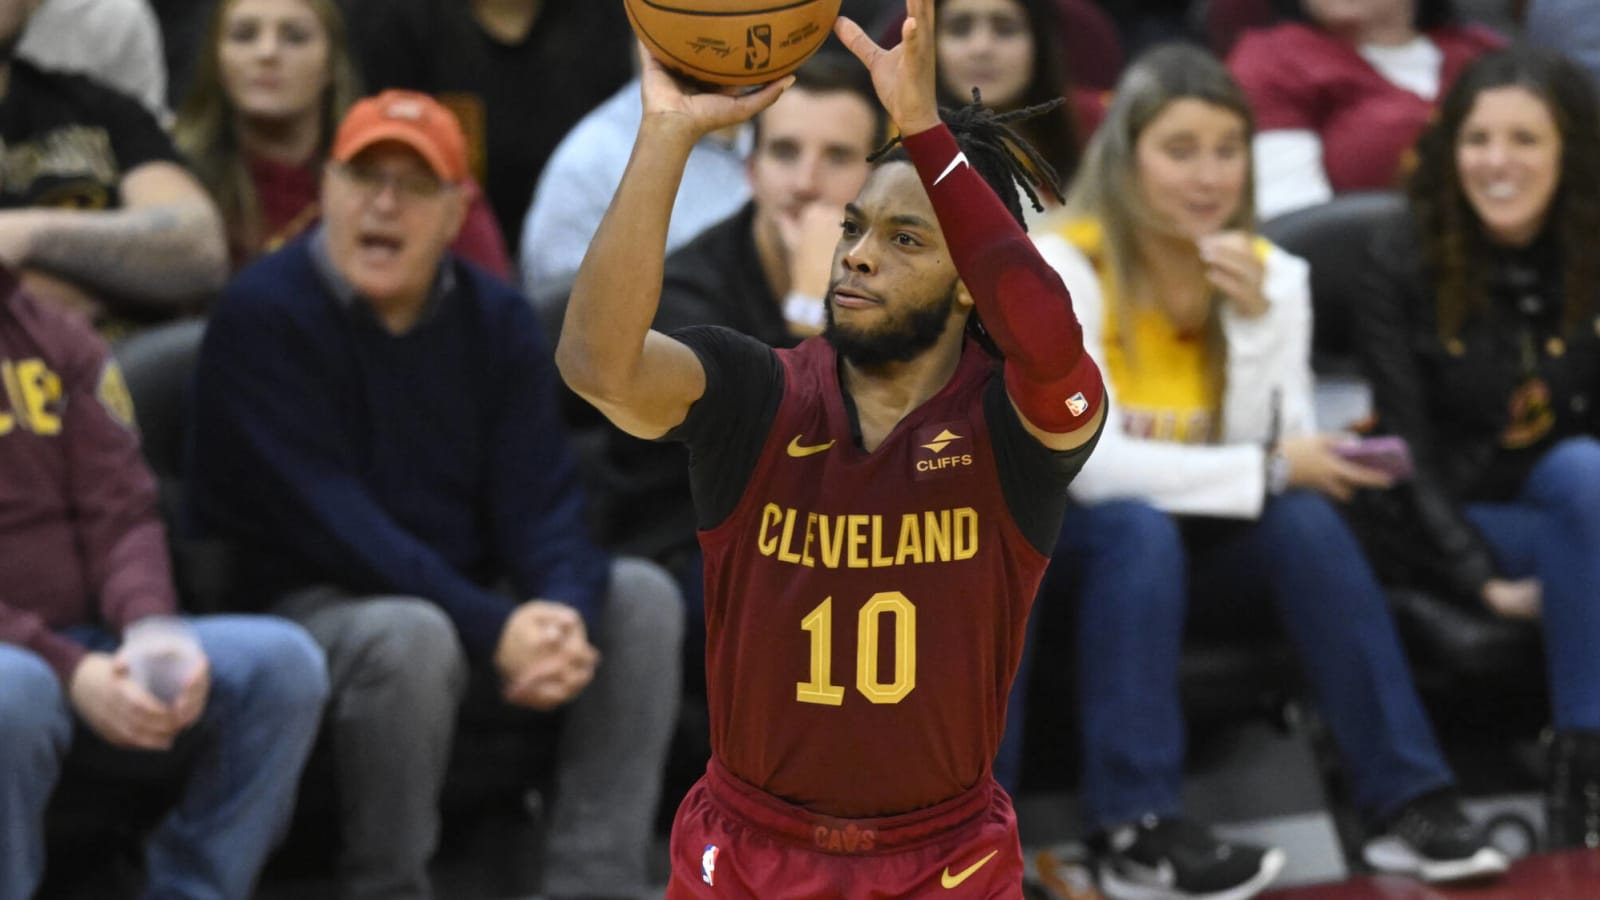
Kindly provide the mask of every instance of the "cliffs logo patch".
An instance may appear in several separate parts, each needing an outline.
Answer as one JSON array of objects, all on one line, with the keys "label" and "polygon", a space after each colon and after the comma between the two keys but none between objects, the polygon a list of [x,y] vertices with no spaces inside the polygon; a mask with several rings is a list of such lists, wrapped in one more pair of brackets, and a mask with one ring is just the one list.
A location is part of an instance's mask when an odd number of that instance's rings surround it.
[{"label": "cliffs logo patch", "polygon": [[914,478],[921,480],[937,475],[950,473],[973,464],[971,430],[968,422],[946,422],[929,425],[917,430],[914,436],[915,446],[913,453]]},{"label": "cliffs logo patch", "polygon": [[747,29],[744,67],[747,71],[765,69],[770,65],[772,49],[772,32],[770,24],[755,24]]},{"label": "cliffs logo patch", "polygon": [[714,886],[714,876],[717,858],[720,852],[719,848],[713,844],[707,844],[701,857],[702,881],[710,886]]}]

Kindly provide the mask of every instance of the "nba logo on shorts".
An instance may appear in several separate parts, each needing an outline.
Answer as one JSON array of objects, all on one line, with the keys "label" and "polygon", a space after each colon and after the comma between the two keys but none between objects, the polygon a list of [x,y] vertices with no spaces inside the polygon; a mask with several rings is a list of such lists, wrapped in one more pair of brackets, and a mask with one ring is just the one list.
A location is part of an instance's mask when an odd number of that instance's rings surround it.
[{"label": "nba logo on shorts", "polygon": [[714,886],[714,873],[717,857],[721,850],[715,845],[707,844],[702,857],[702,879],[706,884]]},{"label": "nba logo on shorts", "polygon": [[770,65],[772,37],[771,26],[767,24],[757,24],[747,28],[745,66],[745,70],[762,69]]},{"label": "nba logo on shorts", "polygon": [[1082,393],[1078,392],[1064,402],[1073,416],[1081,416],[1086,410],[1088,406],[1087,401]]}]

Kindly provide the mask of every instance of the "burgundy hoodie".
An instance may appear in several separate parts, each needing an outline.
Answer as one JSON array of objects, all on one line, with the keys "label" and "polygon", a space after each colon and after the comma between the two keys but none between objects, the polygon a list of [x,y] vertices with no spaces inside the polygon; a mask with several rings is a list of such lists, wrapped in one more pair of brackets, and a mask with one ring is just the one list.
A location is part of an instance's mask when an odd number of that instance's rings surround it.
[{"label": "burgundy hoodie", "polygon": [[175,611],[175,597],[154,480],[142,459],[130,399],[121,374],[100,338],[83,322],[21,292],[13,275],[0,270],[0,641],[25,647],[45,658],[65,685],[87,650],[57,629],[98,622],[119,631],[136,618]]}]

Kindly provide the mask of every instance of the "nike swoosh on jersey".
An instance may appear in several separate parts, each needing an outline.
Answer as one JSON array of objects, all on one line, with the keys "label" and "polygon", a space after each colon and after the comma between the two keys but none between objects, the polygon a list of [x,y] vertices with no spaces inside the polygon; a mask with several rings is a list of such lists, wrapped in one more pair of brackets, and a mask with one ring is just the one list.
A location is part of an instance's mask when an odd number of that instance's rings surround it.
[{"label": "nike swoosh on jersey", "polygon": [[970,165],[964,152],[959,152],[950,162],[935,180],[934,185],[936,186],[955,170],[960,165]]},{"label": "nike swoosh on jersey", "polygon": [[952,875],[947,865],[941,876],[941,886],[948,890],[958,887],[979,870],[997,854],[998,850],[993,851],[957,874]]},{"label": "nike swoosh on jersey", "polygon": [[787,454],[791,457],[802,458],[826,451],[834,445],[835,441],[830,440],[823,444],[811,445],[802,445],[800,442],[802,435],[797,434],[787,446]]}]

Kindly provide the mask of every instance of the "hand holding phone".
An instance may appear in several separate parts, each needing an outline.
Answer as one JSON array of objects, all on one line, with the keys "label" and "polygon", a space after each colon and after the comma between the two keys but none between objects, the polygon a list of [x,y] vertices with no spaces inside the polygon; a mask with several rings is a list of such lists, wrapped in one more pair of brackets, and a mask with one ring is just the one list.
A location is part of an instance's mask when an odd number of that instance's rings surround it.
[{"label": "hand holding phone", "polygon": [[1342,458],[1367,468],[1385,473],[1397,482],[1409,479],[1414,473],[1413,462],[1407,442],[1399,436],[1374,436],[1335,445],[1334,450]]}]

